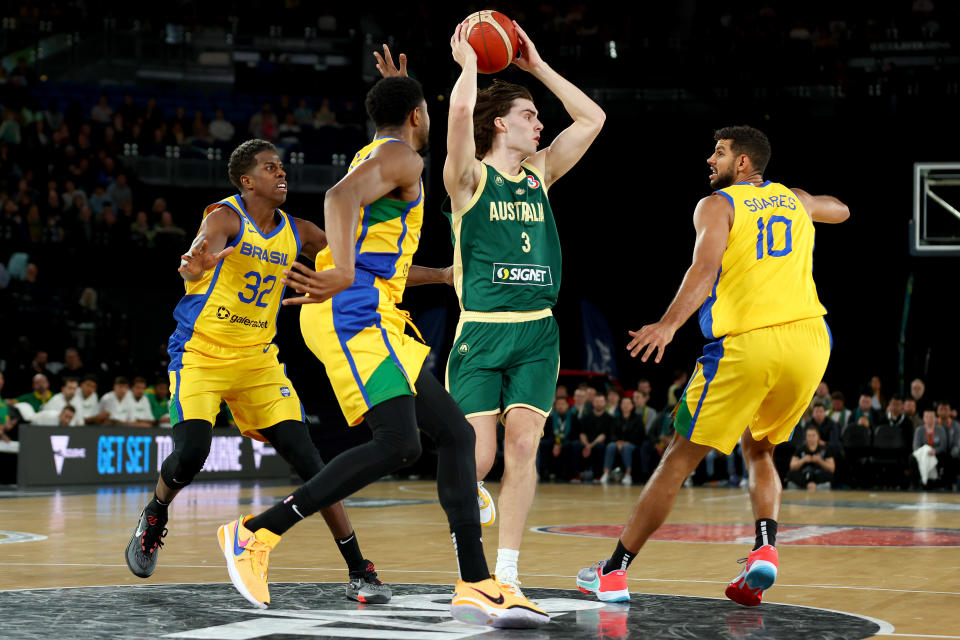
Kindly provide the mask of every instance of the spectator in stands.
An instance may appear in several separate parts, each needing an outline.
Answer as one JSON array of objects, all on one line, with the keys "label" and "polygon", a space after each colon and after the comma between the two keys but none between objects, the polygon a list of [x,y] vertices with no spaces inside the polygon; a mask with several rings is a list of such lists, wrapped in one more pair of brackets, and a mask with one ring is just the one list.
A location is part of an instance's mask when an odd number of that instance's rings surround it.
[{"label": "spectator in stands", "polygon": [[[937,423],[937,416],[934,408],[928,408],[923,411],[923,425],[916,429],[913,440],[913,448],[914,454],[911,458],[911,478],[913,479],[912,488],[919,488],[921,478],[916,457],[923,454],[918,453],[925,445],[930,447],[926,455],[937,457],[938,479],[946,465],[949,454],[949,443],[947,434],[943,427]],[[931,488],[935,484],[929,480],[924,484],[924,488]]]},{"label": "spectator in stands", "polygon": [[0,123],[0,141],[15,146],[20,144],[22,140],[20,124],[17,119],[17,113],[10,109],[4,109]]},{"label": "spectator in stands", "polygon": [[820,434],[820,445],[829,445],[835,451],[839,449],[841,445],[840,440],[841,427],[828,416],[825,404],[819,403],[814,405],[812,413],[811,419],[805,423],[805,427],[815,426]]},{"label": "spectator in stands", "polygon": [[904,414],[912,425],[912,429],[914,430],[918,427],[923,424],[922,417],[918,414],[916,401],[911,395],[903,399],[903,410]]},{"label": "spectator in stands", "polygon": [[102,216],[105,203],[112,202],[106,195],[104,186],[101,184],[97,184],[93,193],[88,200],[89,204],[95,215]]},{"label": "spectator in stands", "polygon": [[202,110],[197,109],[194,114],[194,118],[191,124],[190,132],[191,136],[191,142],[198,146],[205,146],[213,142],[213,138],[210,133],[210,129],[204,119]]},{"label": "spectator in stands", "polygon": [[799,447],[790,461],[789,472],[787,476],[789,488],[800,488],[805,486],[810,492],[819,489],[829,489],[836,470],[836,463],[832,449],[828,446],[821,443],[820,433],[816,425],[811,424],[806,427],[804,444]]},{"label": "spectator in stands", "polygon": [[882,382],[879,376],[873,376],[870,380],[871,398],[872,406],[875,410],[882,411],[886,405],[886,401],[882,392]]},{"label": "spectator in stands", "polygon": [[145,248],[153,247],[153,240],[155,233],[154,229],[150,226],[147,213],[141,209],[137,214],[135,219],[130,228],[130,232],[131,242],[138,247]]},{"label": "spectator in stands", "polygon": [[169,407],[170,400],[169,385],[169,381],[164,378],[158,378],[152,387],[148,388],[146,392],[152,411],[154,418],[160,426],[170,426]]},{"label": "spectator in stands", "polygon": [[893,394],[890,399],[887,407],[886,418],[886,422],[892,426],[897,428],[901,432],[904,444],[912,441],[913,435],[915,428],[911,420],[904,412],[904,400],[902,396],[898,394]]},{"label": "spectator in stands", "polygon": [[99,407],[99,413],[96,420],[100,423],[116,423],[125,424],[129,423],[131,419],[130,410],[130,402],[123,403],[130,391],[130,387],[129,380],[125,377],[119,376],[115,378],[112,391],[105,394],[101,397]]},{"label": "spectator in stands", "polygon": [[667,394],[667,407],[671,409],[676,405],[685,388],[688,380],[688,375],[686,371],[678,369],[674,371],[674,380],[668,389]]},{"label": "spectator in stands", "polygon": [[42,373],[36,373],[32,379],[32,391],[21,395],[15,399],[17,403],[21,402],[29,404],[35,412],[40,411],[43,405],[47,403],[52,397],[52,393],[49,388],[49,381],[47,376]]},{"label": "spectator in stands", "polygon": [[575,453],[579,453],[578,468],[583,482],[589,482],[600,477],[605,453],[604,445],[612,428],[613,418],[606,412],[606,400],[603,395],[595,394],[592,401],[592,411],[579,420],[579,447],[574,448]]},{"label": "spectator in stands", "polygon": [[128,419],[127,426],[147,427],[156,426],[157,421],[154,417],[152,407],[149,399],[146,395],[146,390],[147,386],[146,381],[143,377],[135,377],[130,389],[130,393],[125,396],[124,401],[128,406]]},{"label": "spectator in stands", "polygon": [[915,402],[917,413],[922,414],[927,408],[932,406],[925,394],[926,389],[925,384],[921,379],[917,378],[911,382],[910,393]]},{"label": "spectator in stands", "polygon": [[877,410],[872,408],[872,397],[870,393],[865,392],[860,395],[858,407],[852,417],[852,421],[846,426],[855,425],[866,428],[872,429],[883,421],[882,414]]},{"label": "spectator in stands", "polygon": [[830,397],[829,387],[825,381],[821,381],[804,415],[803,420],[808,422],[811,417],[813,409],[815,405],[820,404],[826,407],[829,403]]},{"label": "spectator in stands", "polygon": [[547,419],[544,430],[544,435],[540,441],[537,462],[538,474],[541,480],[560,478],[568,480],[571,474],[568,460],[571,453],[570,441],[572,437],[576,437],[572,429],[573,417],[566,397],[558,395],[555,399],[553,409]]},{"label": "spectator in stands", "polygon": [[288,112],[285,117],[284,121],[280,124],[277,130],[277,139],[280,144],[290,146],[299,144],[300,140],[301,128],[297,122],[293,112]]},{"label": "spectator in stands", "polygon": [[173,214],[168,211],[164,211],[160,216],[160,223],[153,229],[154,233],[153,238],[155,243],[159,245],[167,243],[178,245],[182,243],[184,238],[187,234],[182,227],[178,227],[173,221]]},{"label": "spectator in stands", "polygon": [[[78,211],[87,204],[87,195],[85,191],[77,188],[73,180],[66,180],[64,184],[64,191],[60,197],[62,203],[63,211],[68,212],[72,210]],[[79,195],[81,200],[76,200]]]},{"label": "spectator in stands", "polygon": [[556,386],[555,394],[555,398],[562,397],[569,400],[569,394],[566,385],[560,384]]},{"label": "spectator in stands", "polygon": [[946,461],[945,466],[948,480],[952,479],[960,466],[960,426],[960,422],[954,419],[951,404],[946,401],[941,401],[936,404],[937,420],[937,425],[943,428],[947,436],[949,451],[949,457]]},{"label": "spectator in stands", "polygon": [[105,194],[107,200],[112,201],[118,209],[122,209],[127,205],[133,203],[133,194],[128,182],[127,175],[121,172],[117,174],[116,180],[107,187]]},{"label": "spectator in stands", "polygon": [[251,137],[268,140],[272,140],[276,137],[278,122],[276,116],[272,110],[272,106],[268,103],[264,103],[261,110],[253,115],[250,119],[249,124],[248,131]]},{"label": "spectator in stands", "polygon": [[[93,374],[88,374],[83,377],[77,394],[72,404],[76,407],[84,424],[97,424],[100,412],[99,407],[99,400],[97,392],[97,377]],[[98,421],[102,421],[101,417]]]},{"label": "spectator in stands", "polygon": [[113,117],[113,110],[108,103],[108,99],[106,95],[101,95],[98,102],[91,110],[90,116],[93,121],[103,125],[106,125],[110,123]]},{"label": "spectator in stands", "polygon": [[235,133],[234,125],[229,121],[224,118],[224,114],[222,109],[217,109],[215,118],[210,122],[209,129],[209,133],[215,142],[225,143],[229,143],[233,140]]},{"label": "spectator in stands", "polygon": [[99,223],[96,227],[95,238],[95,243],[107,246],[115,247],[124,245],[128,239],[128,229],[119,221],[116,213],[111,203],[108,202],[104,204],[104,209]]},{"label": "spectator in stands", "polygon": [[606,398],[606,411],[610,416],[615,418],[619,416],[620,412],[621,393],[615,388],[611,388],[607,391]]},{"label": "spectator in stands", "polygon": [[133,97],[129,92],[124,95],[124,101],[117,110],[117,114],[121,117],[124,123],[131,125],[137,122],[140,116],[140,110],[135,103]]},{"label": "spectator in stands", "polygon": [[[647,397],[649,407],[649,401],[652,397],[652,385],[650,381],[646,378],[640,378],[637,383],[636,390],[645,393]],[[634,399],[635,405],[636,403],[636,399]]]},{"label": "spectator in stands", "polygon": [[76,421],[77,417],[75,408],[70,405],[64,405],[60,411],[44,410],[39,412],[31,419],[30,424],[38,426],[45,426],[64,427],[77,426]]},{"label": "spectator in stands", "polygon": [[331,110],[329,99],[325,98],[322,101],[320,106],[313,115],[313,126],[318,129],[324,127],[331,126],[335,126],[337,122],[336,114]]},{"label": "spectator in stands", "polygon": [[[79,382],[77,378],[73,377],[64,377],[60,392],[53,396],[48,402],[44,404],[38,415],[49,412],[55,417],[60,416],[62,409],[68,406],[75,410],[72,417],[73,423],[71,426],[80,426],[84,424],[83,419],[79,411],[79,400],[78,396]],[[35,423],[38,421],[34,420],[31,422]]]},{"label": "spectator in stands", "polygon": [[572,409],[574,420],[580,420],[590,413],[590,407],[586,404],[587,392],[586,388],[588,385],[582,382],[574,392],[574,404]]},{"label": "spectator in stands", "polygon": [[[620,400],[619,413],[612,422],[610,437],[605,448],[605,453],[603,474],[600,479],[601,484],[607,484],[618,453],[621,457],[624,469],[622,484],[626,486],[632,485],[632,476],[633,454],[636,449],[642,442],[645,436],[644,425],[642,420],[635,410],[635,406],[631,397],[625,396]],[[638,391],[635,395],[640,395]]]},{"label": "spectator in stands", "polygon": [[313,112],[308,105],[306,98],[301,98],[295,111],[293,112],[296,120],[300,125],[312,125]]},{"label": "spectator in stands", "polygon": [[[640,419],[643,425],[644,433],[648,432],[652,429],[660,430],[660,414],[654,409],[649,406],[649,393],[639,389],[631,397],[634,405],[634,412]],[[639,446],[642,439],[634,442]]]}]

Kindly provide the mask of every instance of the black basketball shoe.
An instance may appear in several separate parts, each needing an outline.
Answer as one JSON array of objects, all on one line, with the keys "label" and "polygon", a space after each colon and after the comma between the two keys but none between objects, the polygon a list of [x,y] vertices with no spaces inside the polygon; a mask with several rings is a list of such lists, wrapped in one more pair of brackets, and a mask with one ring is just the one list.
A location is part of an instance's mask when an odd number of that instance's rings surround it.
[{"label": "black basketball shoe", "polygon": [[163,543],[162,538],[167,535],[166,520],[151,512],[147,513],[146,508],[140,515],[136,529],[126,549],[125,556],[127,564],[133,574],[141,578],[149,578],[156,568],[158,552]]},{"label": "black basketball shoe", "polygon": [[369,604],[383,604],[390,601],[392,594],[390,587],[379,580],[372,562],[365,560],[366,568],[361,572],[349,572],[349,581],[346,587],[346,596],[350,599]]}]

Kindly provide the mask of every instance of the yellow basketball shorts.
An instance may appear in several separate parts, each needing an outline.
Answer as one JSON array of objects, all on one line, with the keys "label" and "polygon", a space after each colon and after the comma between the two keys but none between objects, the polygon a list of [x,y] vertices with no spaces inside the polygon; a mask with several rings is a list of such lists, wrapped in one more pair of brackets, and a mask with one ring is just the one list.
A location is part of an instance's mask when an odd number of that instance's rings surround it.
[{"label": "yellow basketball shorts", "polygon": [[372,407],[393,397],[416,394],[415,384],[430,350],[427,345],[404,333],[408,321],[405,313],[399,310],[372,282],[364,282],[362,276],[371,276],[358,270],[355,284],[324,303],[304,305],[300,315],[301,330],[305,343],[323,364],[348,425],[354,426],[362,422],[364,414]]},{"label": "yellow basketball shorts", "polygon": [[726,454],[731,453],[747,427],[756,441],[767,437],[771,443],[780,443],[790,439],[824,374],[832,347],[832,337],[823,316],[726,336],[707,345],[675,410],[674,428],[677,432],[692,442],[712,447]]},{"label": "yellow basketball shorts", "polygon": [[287,420],[305,421],[304,410],[297,394],[286,373],[284,365],[278,361],[278,347],[273,344],[244,347],[227,347],[210,342],[195,334],[189,335],[178,328],[171,337],[168,349],[171,360],[169,371],[171,392],[170,411],[171,425],[188,420],[199,419],[213,424],[222,400],[226,401],[239,428],[245,436],[265,440],[257,431]]}]

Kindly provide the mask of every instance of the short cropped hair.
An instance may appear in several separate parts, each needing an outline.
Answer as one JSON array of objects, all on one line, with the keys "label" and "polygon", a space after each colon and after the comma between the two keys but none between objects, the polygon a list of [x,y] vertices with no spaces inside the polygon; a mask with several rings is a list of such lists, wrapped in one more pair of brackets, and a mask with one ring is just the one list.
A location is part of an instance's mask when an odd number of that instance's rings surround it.
[{"label": "short cropped hair", "polygon": [[377,128],[396,126],[402,125],[412,111],[419,107],[424,100],[422,85],[416,80],[407,76],[394,76],[381,79],[368,91],[365,100],[366,111]]},{"label": "short cropped hair", "polygon": [[240,190],[244,190],[240,179],[243,175],[249,173],[256,165],[256,160],[255,156],[259,153],[267,150],[276,152],[276,147],[271,143],[265,140],[259,139],[252,139],[244,142],[237,147],[231,154],[228,163],[228,176],[231,183]]},{"label": "short cropped hair", "polygon": [[473,115],[475,147],[477,157],[482,157],[488,153],[492,147],[495,133],[494,119],[508,114],[515,99],[527,99],[533,101],[531,93],[523,86],[495,79],[492,85],[478,92]]},{"label": "short cropped hair", "polygon": [[731,139],[731,151],[737,155],[743,154],[748,156],[755,169],[760,173],[764,172],[771,156],[771,145],[766,135],[758,129],[746,125],[726,127],[716,130],[714,136],[715,141]]}]

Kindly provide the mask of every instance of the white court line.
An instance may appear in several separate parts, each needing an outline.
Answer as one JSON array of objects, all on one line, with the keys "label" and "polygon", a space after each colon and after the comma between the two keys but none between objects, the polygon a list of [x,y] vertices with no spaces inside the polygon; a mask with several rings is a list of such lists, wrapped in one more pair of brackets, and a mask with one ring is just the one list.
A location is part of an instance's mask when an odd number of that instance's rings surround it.
[{"label": "white court line", "polygon": [[890,636],[895,637],[910,637],[925,638],[948,639],[960,639],[960,636],[950,635],[935,635],[923,634],[901,633],[888,633],[878,632],[876,635]]},{"label": "white court line", "polygon": [[[902,589],[821,584],[790,584],[776,583],[777,587],[809,589],[835,589],[870,591],[960,596],[960,592]],[[126,564],[87,563],[24,563],[0,562],[0,566],[65,566],[115,568],[126,567]],[[658,582],[712,584],[729,584],[726,580],[669,579],[663,578],[641,578],[627,577],[628,581],[639,582]],[[455,571],[440,570],[392,569],[378,566],[377,573],[459,574]],[[343,571],[346,567],[289,567],[271,566],[271,571],[327,571],[338,572]],[[184,564],[163,564],[169,568],[201,569],[220,568],[218,563],[196,565]],[[574,579],[575,575],[555,574],[541,574],[521,573],[523,577],[531,578],[544,577]]]}]

